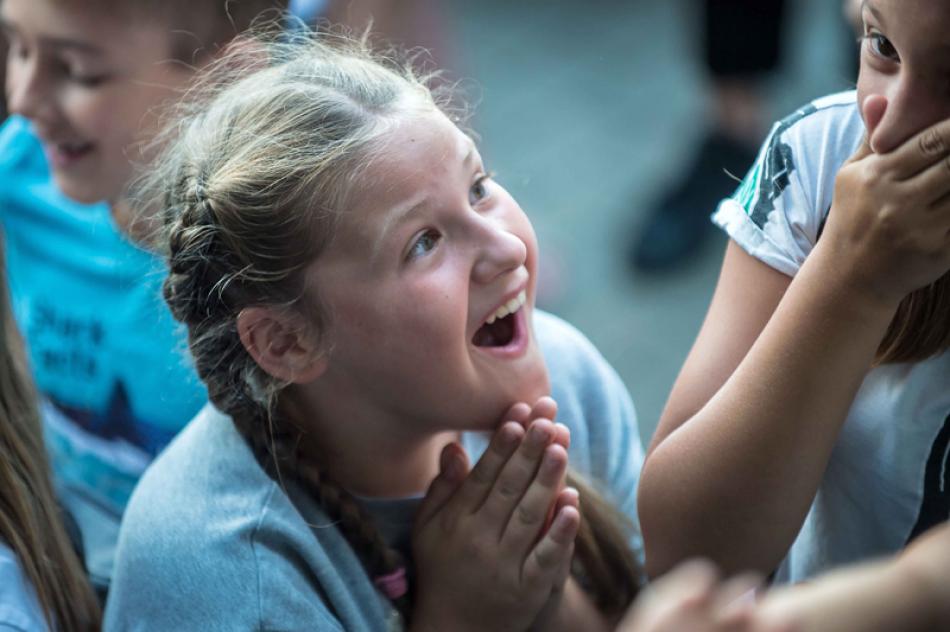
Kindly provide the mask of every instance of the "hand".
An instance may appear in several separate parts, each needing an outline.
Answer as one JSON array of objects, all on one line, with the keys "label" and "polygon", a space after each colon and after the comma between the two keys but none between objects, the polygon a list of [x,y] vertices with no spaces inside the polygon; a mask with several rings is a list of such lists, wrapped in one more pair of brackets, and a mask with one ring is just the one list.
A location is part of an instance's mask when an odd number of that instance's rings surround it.
[{"label": "hand", "polygon": [[760,582],[757,577],[747,576],[722,582],[711,564],[704,561],[693,561],[682,564],[660,579],[648,585],[617,628],[619,632],[788,632],[788,626],[773,624],[765,627],[755,621],[753,592]]},{"label": "hand", "polygon": [[[413,538],[413,549],[417,570],[417,587],[412,624],[419,629],[462,630],[473,628],[499,630],[526,630],[567,578],[580,519],[576,491],[560,489],[567,466],[567,451],[554,440],[563,433],[549,418],[534,419],[527,430],[518,422],[506,422],[497,430],[481,459],[469,474],[465,452],[455,443],[443,449],[440,473],[433,482],[417,515]],[[553,524],[544,532],[545,519],[551,507],[556,506]]]},{"label": "hand", "polygon": [[889,153],[875,154],[872,149],[875,129],[884,115],[888,103],[884,97],[872,95],[862,105],[869,138],[841,169],[836,178],[834,199],[825,230],[815,249],[834,259],[835,264],[828,266],[829,274],[847,273],[856,287],[878,302],[894,306],[909,293],[936,280],[950,269],[950,121],[942,121],[919,133]]},{"label": "hand", "polygon": [[934,629],[947,629],[950,624],[950,522],[946,522],[930,529],[915,540],[898,558],[895,568],[897,572],[902,574],[909,584],[917,586],[920,595],[929,595],[929,599],[922,603],[922,609],[933,610]]}]

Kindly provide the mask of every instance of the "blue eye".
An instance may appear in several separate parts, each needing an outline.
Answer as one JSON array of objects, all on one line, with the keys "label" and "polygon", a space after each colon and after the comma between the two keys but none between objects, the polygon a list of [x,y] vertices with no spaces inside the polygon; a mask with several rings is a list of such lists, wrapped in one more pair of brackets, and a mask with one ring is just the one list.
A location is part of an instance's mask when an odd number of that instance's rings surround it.
[{"label": "blue eye", "polygon": [[474,205],[489,196],[486,184],[488,179],[493,175],[489,173],[479,176],[473,184],[470,190],[469,197],[470,204]]},{"label": "blue eye", "polygon": [[430,229],[421,234],[412,245],[407,255],[407,260],[413,260],[424,256],[430,253],[436,246],[441,237],[437,231]]}]

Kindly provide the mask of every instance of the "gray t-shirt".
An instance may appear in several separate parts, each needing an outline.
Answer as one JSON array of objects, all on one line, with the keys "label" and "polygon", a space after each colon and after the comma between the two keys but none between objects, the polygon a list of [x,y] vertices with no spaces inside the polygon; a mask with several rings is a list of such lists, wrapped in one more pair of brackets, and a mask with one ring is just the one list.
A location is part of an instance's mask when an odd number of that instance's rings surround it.
[{"label": "gray t-shirt", "polygon": [[[229,418],[209,405],[194,419],[147,471],[132,497],[123,522],[105,622],[105,630],[386,630],[393,625],[393,607],[374,587],[348,543],[313,499],[290,481],[283,489],[262,470]],[[570,462],[575,469],[602,483],[622,511],[636,522],[636,491],[643,454],[631,399],[616,373],[579,331],[549,314],[535,313],[535,329],[549,369],[553,395],[559,403],[558,419],[571,429]],[[394,544],[407,535],[418,499],[371,502],[373,513],[386,522],[381,527]],[[488,444],[486,436],[469,432],[462,440],[473,462]],[[638,554],[643,549],[638,533],[631,542]]]},{"label": "gray t-shirt", "polygon": [[[799,582],[837,565],[894,553],[923,531],[950,518],[950,353],[946,352],[921,362],[883,365],[869,371],[851,407],[810,510],[794,544],[775,575],[778,582]],[[713,218],[743,250],[785,274],[794,276],[816,244],[832,204],[835,180],[839,168],[857,150],[866,131],[857,108],[855,92],[846,92],[817,99],[774,126],[754,165],[733,197],[722,202]]]},{"label": "gray t-shirt", "polygon": [[33,587],[22,572],[15,553],[7,546],[0,541],[0,632],[45,632],[49,629],[40,607]]}]

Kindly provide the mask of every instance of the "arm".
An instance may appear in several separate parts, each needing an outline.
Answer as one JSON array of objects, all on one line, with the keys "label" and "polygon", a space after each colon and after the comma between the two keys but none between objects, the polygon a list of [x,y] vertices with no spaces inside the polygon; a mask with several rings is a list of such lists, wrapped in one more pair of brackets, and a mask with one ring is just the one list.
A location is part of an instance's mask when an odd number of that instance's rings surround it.
[{"label": "arm", "polygon": [[688,556],[710,555],[728,574],[748,567],[767,573],[777,565],[803,522],[847,412],[892,314],[889,306],[880,307],[855,295],[849,301],[847,284],[833,282],[826,258],[818,247],[793,282],[730,244],[710,311],[663,414],[642,475],[639,501],[649,574],[658,574]]},{"label": "arm", "polygon": [[871,563],[832,573],[811,583],[777,590],[767,595],[758,609],[757,616],[761,621],[793,621],[798,632],[889,632],[894,629],[909,632],[950,629],[950,522],[924,535],[895,560]]},{"label": "arm", "polygon": [[792,282],[730,245],[709,315],[667,405],[641,476],[639,503],[649,574],[659,574],[684,558],[699,555],[712,557],[728,574],[746,568],[771,573],[789,548],[810,506],[842,424],[897,304],[909,291],[937,279],[949,266],[944,224],[950,223],[950,210],[940,199],[948,184],[937,182],[947,144],[923,142],[923,134],[950,135],[950,124],[944,122],[910,140],[892,154],[872,155],[866,145],[838,174],[833,208],[824,234]]}]

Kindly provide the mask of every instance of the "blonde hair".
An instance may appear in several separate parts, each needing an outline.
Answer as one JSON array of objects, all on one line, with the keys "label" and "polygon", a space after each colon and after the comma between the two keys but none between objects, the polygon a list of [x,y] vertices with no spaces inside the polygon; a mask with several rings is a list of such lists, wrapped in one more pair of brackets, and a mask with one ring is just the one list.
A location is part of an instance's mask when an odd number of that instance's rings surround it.
[{"label": "blonde hair", "polygon": [[[372,55],[365,36],[358,40],[338,36],[298,34],[290,41],[246,39],[197,86],[190,110],[174,115],[181,121],[163,141],[167,149],[150,181],[165,192],[163,209],[169,273],[163,290],[174,317],[187,325],[189,344],[198,372],[216,406],[230,415],[268,472],[276,478],[285,472],[301,480],[334,518],[372,576],[390,573],[402,563],[356,500],[317,466],[304,464],[296,448],[300,436],[292,421],[281,417],[279,402],[283,384],[261,369],[248,354],[238,336],[236,321],[242,309],[257,304],[307,311],[317,336],[326,324],[318,296],[304,299],[303,272],[326,247],[359,177],[389,132],[409,110],[446,107],[408,63]],[[576,553],[596,597],[607,611],[619,611],[633,599],[640,577],[619,513],[581,482],[584,521]],[[408,600],[396,604],[408,618]]]},{"label": "blonde hair", "polygon": [[99,606],[61,521],[59,510],[52,487],[39,417],[35,404],[36,394],[28,378],[22,348],[11,313],[5,280],[6,276],[0,247],[0,382],[0,539],[12,549],[24,573],[32,585],[50,629],[75,631],[98,630],[100,619]]}]

